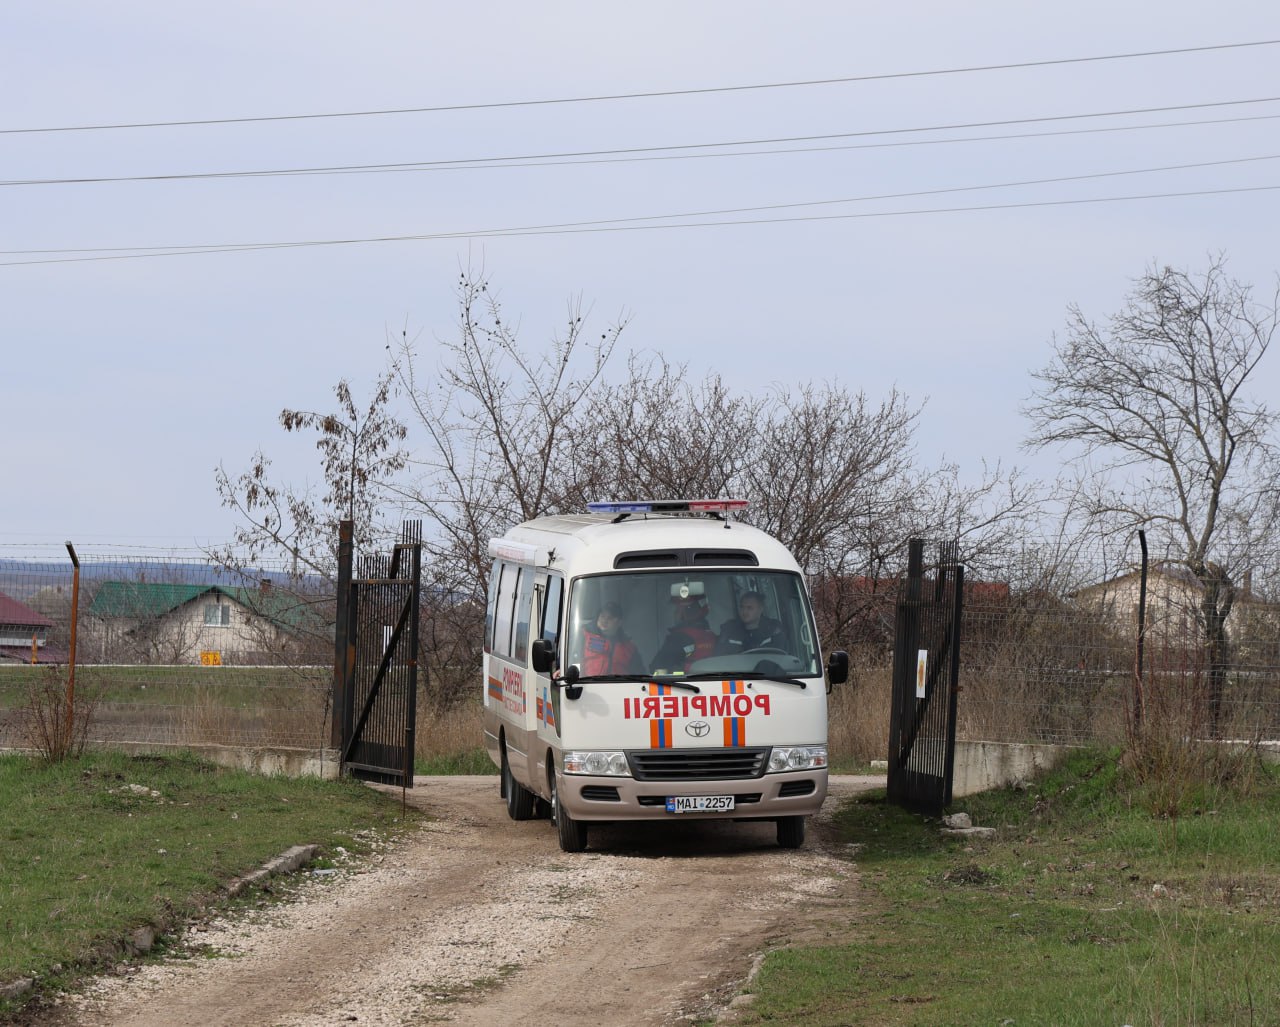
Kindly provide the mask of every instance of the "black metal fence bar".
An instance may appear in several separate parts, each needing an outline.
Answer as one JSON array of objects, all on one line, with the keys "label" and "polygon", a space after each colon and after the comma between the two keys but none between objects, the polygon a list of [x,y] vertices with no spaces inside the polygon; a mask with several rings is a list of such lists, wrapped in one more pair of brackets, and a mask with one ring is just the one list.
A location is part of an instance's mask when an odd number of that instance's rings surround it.
[{"label": "black metal fence bar", "polygon": [[963,572],[955,560],[955,547],[942,547],[932,582],[925,582],[922,540],[911,540],[907,576],[898,606],[890,725],[888,795],[894,801],[914,807],[940,808],[950,803],[955,744]]},{"label": "black metal fence bar", "polygon": [[360,577],[352,582],[348,603],[347,630],[351,658],[343,673],[344,726],[342,750],[343,768],[363,778],[407,787],[412,785],[416,711],[418,624],[420,617],[421,533],[420,524],[409,524],[390,557],[374,556],[363,559]]}]

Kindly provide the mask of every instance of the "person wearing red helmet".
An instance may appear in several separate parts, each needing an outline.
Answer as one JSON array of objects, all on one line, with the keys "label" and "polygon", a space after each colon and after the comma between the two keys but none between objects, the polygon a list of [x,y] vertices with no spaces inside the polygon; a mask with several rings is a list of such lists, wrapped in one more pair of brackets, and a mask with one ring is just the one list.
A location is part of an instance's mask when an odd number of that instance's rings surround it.
[{"label": "person wearing red helmet", "polygon": [[652,663],[654,673],[685,673],[695,661],[713,655],[717,635],[710,629],[707,619],[707,603],[699,585],[696,590],[682,585],[672,596],[676,620]]}]

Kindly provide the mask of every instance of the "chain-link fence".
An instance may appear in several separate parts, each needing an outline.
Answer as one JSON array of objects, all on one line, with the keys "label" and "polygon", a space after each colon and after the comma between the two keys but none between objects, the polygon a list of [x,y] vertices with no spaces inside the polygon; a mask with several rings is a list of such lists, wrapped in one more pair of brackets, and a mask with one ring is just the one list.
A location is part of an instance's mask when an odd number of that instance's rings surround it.
[{"label": "chain-link fence", "polygon": [[[233,571],[204,561],[96,554],[80,556],[75,678],[67,681],[74,576],[70,558],[0,558],[0,746],[27,746],[32,697],[62,694],[73,683],[78,707],[93,707],[88,740],[322,748],[330,739],[334,598],[331,584],[284,565]],[[1280,739],[1280,605],[1258,588],[1259,572],[1226,582],[1232,598],[1216,650],[1205,611],[1205,584],[1172,559],[1151,559],[1143,587],[1140,552],[1132,538],[1115,548],[1026,544],[1015,558],[968,569],[960,673],[958,736],[972,740],[1078,743],[1120,741],[1137,713],[1153,718],[1179,716],[1195,730],[1246,740]],[[819,624],[835,624],[827,644],[848,649],[853,661],[849,697],[837,696],[840,713],[873,726],[852,749],[871,758],[883,751],[897,579],[862,577],[813,584]],[[470,606],[424,593],[420,711],[465,710],[477,699],[479,616]]]},{"label": "chain-link fence", "polygon": [[[1145,578],[1138,537],[1065,546],[1048,541],[1028,541],[1016,553],[974,562],[966,568],[957,729],[959,739],[1077,744],[1121,742],[1138,717],[1172,724],[1180,733],[1252,741],[1280,739],[1280,605],[1261,583],[1276,580],[1271,568],[1261,567],[1206,584],[1167,552],[1148,559]],[[887,736],[892,641],[898,578],[862,577],[818,583],[813,592],[820,623],[841,605],[844,622],[828,635],[828,644],[851,652],[850,694],[833,697],[832,746],[861,758],[880,758]],[[1206,591],[1212,591],[1210,609],[1223,613],[1219,644],[1212,645],[1213,613],[1206,613]]]},{"label": "chain-link fence", "polygon": [[[229,569],[206,561],[120,555],[81,555],[75,568],[70,551],[61,559],[0,559],[0,746],[31,745],[33,705],[69,701],[81,716],[91,713],[88,741],[319,747],[328,744],[333,652],[334,596],[329,582],[297,573],[292,567],[255,566],[252,570]],[[69,673],[72,645],[75,649],[74,677]],[[72,602],[79,609],[73,633]]]},{"label": "chain-link fence", "polygon": [[1023,742],[1117,742],[1138,720],[1176,719],[1181,730],[1252,741],[1280,738],[1280,605],[1254,588],[1255,573],[1245,570],[1231,576],[1213,567],[1194,574],[1184,562],[1168,556],[1147,559],[1137,537],[1110,544],[1077,545],[1066,555],[1046,544],[1028,547],[1006,567],[1008,578],[970,583],[964,613],[959,732],[966,739]]}]

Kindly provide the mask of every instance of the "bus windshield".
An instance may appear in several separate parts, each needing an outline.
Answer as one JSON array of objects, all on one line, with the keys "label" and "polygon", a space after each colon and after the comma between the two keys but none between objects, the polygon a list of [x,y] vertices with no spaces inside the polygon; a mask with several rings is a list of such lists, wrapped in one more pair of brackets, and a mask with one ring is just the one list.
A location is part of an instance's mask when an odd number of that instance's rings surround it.
[{"label": "bus windshield", "polygon": [[713,678],[759,676],[803,678],[821,675],[818,648],[808,599],[799,574],[754,569],[682,570],[620,572],[579,578],[573,584],[568,607],[566,665],[578,665],[581,677],[629,679],[662,674]]}]

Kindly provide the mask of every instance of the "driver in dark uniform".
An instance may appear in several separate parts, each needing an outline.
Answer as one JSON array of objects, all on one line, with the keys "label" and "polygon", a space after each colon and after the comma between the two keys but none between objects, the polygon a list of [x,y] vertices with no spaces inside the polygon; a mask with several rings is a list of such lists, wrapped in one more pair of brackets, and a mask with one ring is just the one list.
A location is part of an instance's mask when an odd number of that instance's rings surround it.
[{"label": "driver in dark uniform", "polygon": [[750,650],[771,649],[791,651],[790,643],[782,624],[774,619],[764,617],[764,598],[758,591],[746,591],[738,598],[738,617],[725,622],[720,629],[715,651],[717,655],[734,654]]}]

